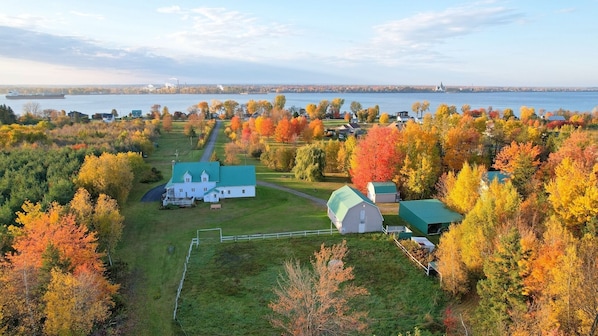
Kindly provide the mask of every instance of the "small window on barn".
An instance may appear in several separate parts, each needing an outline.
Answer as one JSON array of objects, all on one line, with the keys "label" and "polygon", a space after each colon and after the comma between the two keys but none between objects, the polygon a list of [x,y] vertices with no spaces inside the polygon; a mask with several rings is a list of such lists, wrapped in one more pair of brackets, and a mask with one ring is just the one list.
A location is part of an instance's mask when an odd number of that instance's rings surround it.
[{"label": "small window on barn", "polygon": [[243,195],[245,192],[245,190],[243,188],[242,191]]},{"label": "small window on barn", "polygon": [[203,191],[206,192],[207,191],[207,187],[204,187]]},{"label": "small window on barn", "polygon": [[221,194],[224,194],[224,192],[225,191],[221,190]]},{"label": "small window on barn", "polygon": [[192,188],[191,191],[194,192],[195,192],[195,188]]},{"label": "small window on barn", "polygon": [[230,190],[228,190],[227,193],[230,194]]}]

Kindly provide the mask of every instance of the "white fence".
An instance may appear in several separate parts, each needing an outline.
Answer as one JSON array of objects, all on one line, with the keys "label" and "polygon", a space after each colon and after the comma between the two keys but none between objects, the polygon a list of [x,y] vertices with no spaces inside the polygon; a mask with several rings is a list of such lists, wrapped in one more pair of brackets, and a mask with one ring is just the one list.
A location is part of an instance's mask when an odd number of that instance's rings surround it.
[{"label": "white fence", "polygon": [[197,247],[200,243],[200,233],[208,231],[219,231],[220,242],[241,242],[255,240],[274,239],[311,236],[316,235],[322,235],[326,234],[331,235],[339,232],[335,229],[311,230],[262,234],[227,236],[223,236],[221,228],[211,229],[197,230],[197,236],[191,240],[185,262],[182,277],[179,284],[175,300],[173,316],[173,320],[176,320],[178,305],[178,303],[187,271],[187,267],[193,247]]}]

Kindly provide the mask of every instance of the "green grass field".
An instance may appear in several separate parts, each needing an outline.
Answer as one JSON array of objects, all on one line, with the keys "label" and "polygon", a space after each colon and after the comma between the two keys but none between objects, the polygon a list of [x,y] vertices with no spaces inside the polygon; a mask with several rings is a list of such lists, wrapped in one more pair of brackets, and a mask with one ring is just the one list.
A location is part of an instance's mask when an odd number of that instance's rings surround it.
[{"label": "green grass field", "polygon": [[436,279],[427,277],[421,270],[414,268],[410,262],[385,235],[380,234],[340,236],[335,235],[248,242],[213,244],[202,244],[193,251],[183,289],[177,318],[184,333],[190,335],[280,335],[269,323],[268,318],[272,314],[267,304],[275,298],[272,290],[276,285],[284,261],[290,259],[300,260],[303,265],[308,265],[310,259],[323,243],[330,245],[346,239],[349,252],[345,264],[354,267],[355,284],[366,287],[370,294],[355,301],[353,306],[369,313],[369,330],[372,335],[396,335],[400,332],[412,331],[415,326],[436,333],[442,333],[442,315],[445,299]]},{"label": "green grass field", "polygon": [[[182,134],[183,124],[174,122],[172,132],[163,132],[154,153],[147,159],[148,163],[162,171],[164,180],[148,185],[135,185],[129,197],[129,202],[120,210],[126,218],[122,241],[113,257],[127,265],[128,274],[122,284],[121,292],[127,306],[127,323],[123,328],[124,333],[130,335],[174,335],[185,334],[178,324],[172,320],[176,292],[183,270],[183,266],[191,238],[195,237],[198,229],[221,227],[225,235],[230,235],[320,229],[331,227],[324,208],[302,198],[281,191],[257,186],[257,197],[248,199],[223,200],[221,210],[209,210],[209,204],[199,203],[197,207],[184,209],[160,210],[158,202],[146,203],[139,202],[144,193],[153,187],[167,182],[171,174],[171,161],[177,158],[181,161],[194,161],[201,157],[203,151],[191,149],[189,139]],[[434,324],[438,318],[438,311],[444,306],[435,280],[428,282],[393,246],[389,246],[385,258],[404,265],[405,270],[393,275],[383,271],[385,266],[377,270],[369,268],[373,262],[367,259],[356,261],[355,266],[370,270],[365,273],[356,273],[358,279],[374,274],[376,279],[391,278],[379,285],[392,292],[403,287],[402,282],[414,281],[423,285],[401,291],[402,295],[406,295],[410,298],[399,305],[383,308],[372,316],[394,310],[418,319],[412,320],[403,317],[397,322],[392,314],[389,328],[375,330],[392,330],[391,334],[426,322]],[[257,179],[275,183],[299,190],[320,198],[327,199],[332,191],[349,182],[346,178],[330,177],[326,182],[310,183],[295,180],[290,173],[273,172],[262,166],[259,161],[247,158],[247,164],[256,164]],[[268,281],[277,274],[282,260],[269,256],[257,256],[263,260],[277,260],[270,264],[271,272],[262,273],[265,282],[255,282],[263,293],[269,293],[271,286]],[[394,206],[383,211],[386,225],[402,225]],[[432,307],[417,300],[427,292],[436,293],[433,300],[438,307],[415,310],[417,306]],[[322,240],[316,240],[303,249],[294,253],[308,258],[319,246]],[[225,137],[220,133],[215,150],[220,158],[224,158]],[[373,244],[351,239],[349,246],[356,244],[356,250],[365,251],[372,248],[359,244]],[[277,244],[290,244],[284,241],[262,243],[266,250],[277,251]],[[185,284],[190,289],[200,285],[189,279]],[[382,248],[386,242],[376,241],[375,248]],[[221,248],[242,245],[238,244],[223,244]],[[245,243],[244,248],[248,248],[256,243]],[[405,278],[391,280],[395,275]]]}]

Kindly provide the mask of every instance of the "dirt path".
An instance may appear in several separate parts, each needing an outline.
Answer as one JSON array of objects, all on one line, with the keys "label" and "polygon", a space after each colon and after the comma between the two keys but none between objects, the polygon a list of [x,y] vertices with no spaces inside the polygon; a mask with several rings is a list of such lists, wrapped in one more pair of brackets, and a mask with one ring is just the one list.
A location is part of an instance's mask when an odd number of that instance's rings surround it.
[{"label": "dirt path", "polygon": [[289,188],[275,184],[263,181],[257,181],[257,184],[263,186],[287,192],[295,195],[301,197],[308,199],[322,206],[326,206],[327,202],[327,200],[321,199],[302,192]]}]

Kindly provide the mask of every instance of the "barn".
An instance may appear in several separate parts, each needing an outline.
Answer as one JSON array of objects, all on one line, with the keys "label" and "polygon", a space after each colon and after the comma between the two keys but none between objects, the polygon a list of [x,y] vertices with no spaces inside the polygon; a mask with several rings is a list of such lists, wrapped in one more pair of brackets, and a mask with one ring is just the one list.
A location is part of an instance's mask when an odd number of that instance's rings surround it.
[{"label": "barn", "polygon": [[396,203],[399,199],[399,194],[396,186],[394,182],[368,182],[366,187],[367,191],[367,197],[375,203]]},{"label": "barn", "polygon": [[345,185],[332,193],[327,203],[327,212],[332,224],[334,224],[341,234],[352,233],[377,232],[382,231],[383,219],[379,209],[373,202],[360,192],[352,187]]},{"label": "barn", "polygon": [[459,222],[463,219],[460,214],[449,209],[440,201],[436,199],[426,199],[424,200],[400,201],[399,204],[399,217],[408,222],[411,226],[416,228],[424,234],[438,234],[447,229],[451,223]]}]

